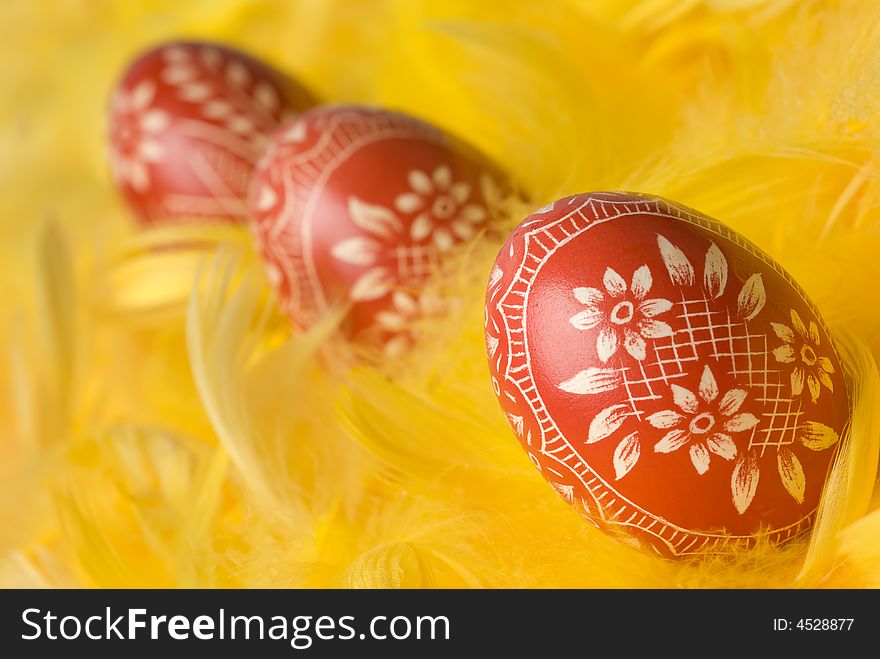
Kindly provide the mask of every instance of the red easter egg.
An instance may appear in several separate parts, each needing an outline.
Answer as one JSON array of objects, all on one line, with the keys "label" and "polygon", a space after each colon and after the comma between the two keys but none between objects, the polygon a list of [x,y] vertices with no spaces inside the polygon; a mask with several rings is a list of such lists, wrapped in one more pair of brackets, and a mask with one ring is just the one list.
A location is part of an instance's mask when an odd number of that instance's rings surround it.
[{"label": "red easter egg", "polygon": [[778,263],[743,237],[709,217],[659,197],[619,193],[591,193],[564,198],[530,215],[511,235],[497,258],[488,286],[485,327],[492,383],[505,414],[533,463],[553,487],[599,527],[613,533],[621,530],[666,556],[727,552],[753,545],[759,533],[779,544],[810,528],[849,410],[847,392],[831,336],[815,306]]},{"label": "red easter egg", "polygon": [[381,346],[387,353],[397,353],[411,341],[411,321],[438,311],[439,303],[424,292],[424,284],[461,245],[491,228],[511,189],[504,174],[474,149],[436,127],[401,113],[355,106],[330,106],[309,111],[276,133],[253,181],[254,231],[270,282],[275,286],[282,308],[296,326],[310,328],[333,307],[346,306],[348,311],[341,329],[347,337],[366,345]]},{"label": "red easter egg", "polygon": [[109,114],[109,157],[113,178],[139,220],[148,223],[179,218],[245,219],[248,213],[247,196],[249,181],[271,133],[286,119],[315,104],[309,93],[277,70],[239,51],[211,43],[171,42],[144,53],[131,64],[114,91]]}]

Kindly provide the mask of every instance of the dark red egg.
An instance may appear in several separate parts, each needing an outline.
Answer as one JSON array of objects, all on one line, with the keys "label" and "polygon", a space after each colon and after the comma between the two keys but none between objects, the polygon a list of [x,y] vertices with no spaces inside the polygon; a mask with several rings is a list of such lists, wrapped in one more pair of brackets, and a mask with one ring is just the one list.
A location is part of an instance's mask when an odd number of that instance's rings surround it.
[{"label": "dark red egg", "polygon": [[412,321],[440,311],[442,304],[425,293],[424,285],[462,245],[493,229],[514,189],[505,174],[470,146],[435,127],[410,116],[385,110],[351,106],[332,106],[309,111],[277,132],[258,170],[253,187],[254,228],[267,273],[286,314],[298,327],[309,328],[334,308],[345,306],[348,310],[342,329],[347,337],[365,345],[379,346],[389,353],[397,353],[410,342]]},{"label": "dark red egg", "polygon": [[591,193],[564,198],[532,214],[514,231],[498,255],[488,286],[485,329],[492,383],[502,407],[529,458],[553,487],[601,529],[635,538],[667,557],[726,551],[753,545],[759,535],[780,544],[810,529],[842,433],[850,417],[847,390],[832,337],[814,304],[778,263],[740,235],[705,215],[658,197],[619,193]]},{"label": "dark red egg", "polygon": [[232,48],[210,43],[174,42],[156,47],[137,58],[129,67],[113,92],[109,117],[109,157],[113,178],[138,219],[145,223],[194,218],[245,220],[248,214],[247,195],[250,179],[271,133],[286,120],[316,103],[307,90],[280,72],[258,60]]}]

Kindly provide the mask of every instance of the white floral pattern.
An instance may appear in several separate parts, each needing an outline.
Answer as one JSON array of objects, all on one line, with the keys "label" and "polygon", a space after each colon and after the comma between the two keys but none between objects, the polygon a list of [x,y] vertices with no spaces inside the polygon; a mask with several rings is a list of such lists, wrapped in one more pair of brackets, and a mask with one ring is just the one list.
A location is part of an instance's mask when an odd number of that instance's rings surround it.
[{"label": "white floral pattern", "polygon": [[[533,443],[520,439],[538,467],[574,486],[574,496],[594,523],[622,530],[639,529],[660,552],[681,556],[716,551],[727,545],[751,544],[759,532],[773,542],[784,542],[809,528],[815,518],[816,504],[845,413],[834,349],[814,307],[786,272],[748,241],[706,217],[660,199],[617,193],[578,195],[575,207],[562,209],[565,199],[527,218],[495,263],[506,274],[487,295],[487,345],[494,388],[505,411],[541,428]],[[604,287],[576,289],[577,279],[567,288],[584,307],[577,307],[570,297],[559,318],[548,301],[559,293],[537,293],[543,267],[558,257],[571,273],[580,267],[566,245],[579,241],[589,249],[584,235],[597,227],[624,220],[634,226],[620,228],[621,234],[655,236],[658,251],[637,261],[638,240],[607,252],[614,260],[629,261],[625,272],[617,262],[603,263],[596,279],[611,265]],[[625,329],[638,330],[638,300],[620,282],[643,262],[651,267],[653,296],[672,299],[674,311],[658,318],[672,326],[672,336],[647,341],[646,359],[636,359],[619,345],[625,342]],[[650,510],[650,492],[641,490],[639,467],[668,470],[668,480],[697,498],[704,487],[729,486],[729,496],[715,508],[703,506],[689,521],[687,511]],[[616,354],[606,347],[603,362],[591,348],[580,358],[543,323],[592,329],[590,344],[605,326],[617,330]],[[838,397],[821,392],[828,405],[812,407],[791,393],[826,388],[817,369],[827,374]],[[557,355],[552,390],[530,358],[544,351]],[[751,526],[739,532],[712,521],[734,513]],[[640,218],[641,213],[669,221],[667,236],[656,234],[657,220]],[[769,508],[787,495],[800,507]],[[613,312],[622,300],[633,303],[633,319],[626,305]],[[786,320],[793,304],[801,320]],[[820,344],[829,362],[821,361],[817,348]],[[587,263],[592,268],[599,257],[590,254]],[[552,424],[545,433],[543,425],[549,415]],[[682,221],[692,231],[679,231]],[[611,316],[628,322],[611,323]]]},{"label": "white floral pattern", "polygon": [[278,113],[282,104],[280,94],[269,81],[260,79],[241,61],[227,56],[219,49],[209,45],[204,45],[197,48],[171,47],[163,51],[164,66],[160,77],[163,82],[175,89],[180,99],[198,106],[203,118],[222,125],[231,132],[253,143],[262,145],[265,141],[267,132],[273,130],[279,122]]},{"label": "white floral pattern", "polygon": [[357,266],[367,266],[366,270],[353,283],[350,293],[351,300],[356,302],[374,300],[382,297],[392,291],[396,281],[394,272],[385,264],[386,258],[394,243],[399,241],[403,232],[403,224],[395,213],[382,206],[369,204],[355,197],[350,197],[348,204],[349,214],[354,224],[366,234],[345,239],[335,244],[331,250],[332,255],[341,262]]},{"label": "white floral pattern", "polygon": [[[589,426],[586,444],[591,444],[602,441],[616,432],[624,423],[630,415],[627,405],[617,404],[602,410],[594,417]],[[614,451],[613,462],[616,480],[620,480],[636,466],[641,454],[641,447],[638,432],[632,432],[619,441]]]},{"label": "white floral pattern", "polygon": [[835,370],[829,358],[818,354],[820,339],[817,323],[813,320],[806,325],[796,310],[790,309],[792,327],[781,323],[771,323],[774,333],[784,343],[773,350],[774,359],[781,363],[796,363],[791,374],[790,383],[792,396],[801,396],[805,383],[810,394],[811,402],[816,403],[820,397],[822,385],[833,393],[833,384],[830,376]]},{"label": "white floral pattern", "polygon": [[573,316],[568,321],[578,330],[589,330],[601,325],[596,341],[597,354],[604,364],[616,353],[621,342],[631,356],[640,361],[646,358],[646,340],[672,336],[672,330],[669,324],[653,318],[672,309],[672,302],[661,298],[645,299],[654,282],[649,268],[644,264],[634,272],[629,289],[623,277],[610,267],[606,269],[603,280],[605,292],[593,287],[574,288],[572,292],[574,297],[587,308]]},{"label": "white floral pattern", "polygon": [[414,338],[412,333],[413,325],[418,319],[437,315],[442,308],[441,302],[437,297],[424,292],[420,294],[413,294],[400,290],[395,290],[391,295],[391,309],[376,313],[376,321],[378,326],[393,335],[390,339],[385,342],[383,350],[388,357],[395,357],[401,355],[409,348]]},{"label": "white floral pattern", "polygon": [[691,462],[699,475],[706,474],[710,465],[710,453],[728,461],[736,457],[737,447],[730,434],[753,429],[759,421],[753,414],[739,411],[748,394],[744,389],[731,389],[724,394],[717,405],[712,405],[719,397],[719,390],[711,369],[706,364],[702,373],[697,395],[685,388],[675,384],[670,385],[675,405],[679,410],[665,410],[654,413],[647,418],[648,423],[657,429],[670,429],[653,447],[656,453],[672,453],[688,444]]},{"label": "white floral pattern", "polygon": [[150,107],[156,95],[156,83],[150,80],[143,80],[128,91],[121,89],[116,92],[112,102],[113,125],[111,126],[112,136],[111,141],[112,145],[110,162],[113,175],[118,182],[130,185],[136,192],[144,193],[151,185],[149,165],[161,162],[166,153],[160,137],[169,124],[169,117],[165,112]]},{"label": "white floral pattern", "polygon": [[397,196],[393,204],[400,213],[417,214],[411,225],[410,236],[414,241],[420,241],[430,238],[438,249],[444,252],[450,250],[456,242],[455,238],[467,241],[476,235],[478,226],[487,219],[487,210],[477,203],[469,203],[472,191],[470,183],[454,180],[450,168],[445,165],[439,165],[429,174],[416,168],[408,173],[408,182],[411,190]]}]

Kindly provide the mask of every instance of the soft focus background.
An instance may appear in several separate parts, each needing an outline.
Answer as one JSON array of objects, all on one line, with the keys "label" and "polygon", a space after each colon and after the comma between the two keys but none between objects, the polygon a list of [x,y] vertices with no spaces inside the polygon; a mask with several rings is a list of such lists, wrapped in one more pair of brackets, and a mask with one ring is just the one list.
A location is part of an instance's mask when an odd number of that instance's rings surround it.
[{"label": "soft focus background", "polygon": [[758,550],[746,558],[689,564],[672,564],[607,539],[581,520],[534,472],[503,420],[488,384],[481,333],[482,288],[497,245],[480,245],[463,260],[457,280],[442,283],[463,301],[459,311],[409,359],[384,368],[350,367],[325,337],[332,326],[294,337],[276,314],[245,229],[189,226],[138,232],[112,185],[105,156],[104,114],[112,86],[132,56],[161,40],[184,37],[223,41],[262,57],[301,80],[326,101],[368,102],[408,111],[469,139],[509,169],[540,205],[566,194],[602,188],[660,193],[729,223],[779,260],[807,290],[848,349],[854,385],[870,401],[875,359],[880,359],[880,6],[872,0],[498,0],[192,0],[6,0],[0,4],[0,292],[0,586],[57,586],[561,587],[568,586],[880,586],[880,515],[868,501],[876,473],[876,415],[873,403],[856,412],[852,442],[873,455],[850,463],[830,504],[821,542]]}]

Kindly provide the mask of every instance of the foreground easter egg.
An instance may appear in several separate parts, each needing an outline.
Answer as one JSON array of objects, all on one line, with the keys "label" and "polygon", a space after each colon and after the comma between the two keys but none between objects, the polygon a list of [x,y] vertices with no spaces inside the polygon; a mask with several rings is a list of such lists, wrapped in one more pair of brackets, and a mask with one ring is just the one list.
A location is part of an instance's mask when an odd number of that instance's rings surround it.
[{"label": "foreground easter egg", "polygon": [[341,329],[348,338],[395,354],[411,341],[411,321],[439,311],[439,303],[424,292],[424,284],[466,242],[491,229],[510,187],[502,173],[472,148],[431,125],[400,113],[352,106],[334,106],[309,111],[277,132],[256,174],[253,187],[254,229],[269,279],[275,287],[282,307],[294,324],[308,329],[334,307],[349,308]]},{"label": "foreground easter egg", "polygon": [[145,222],[198,217],[241,220],[247,217],[247,195],[250,178],[272,131],[284,120],[314,104],[308,92],[276,70],[240,52],[210,43],[175,42],[158,47],[140,56],[125,73],[114,92],[109,115],[109,155],[113,178],[138,218]]},{"label": "foreground easter egg", "polygon": [[530,215],[512,234],[496,260],[487,292],[486,335],[492,381],[502,407],[528,455],[550,484],[601,529],[628,534],[667,556],[726,551],[753,544],[759,532],[779,544],[809,529],[849,411],[842,371],[830,335],[817,310],[790,276],[765,253],[725,226],[697,212],[656,197],[617,193],[592,193],[565,198]]}]

